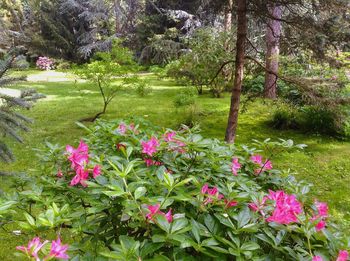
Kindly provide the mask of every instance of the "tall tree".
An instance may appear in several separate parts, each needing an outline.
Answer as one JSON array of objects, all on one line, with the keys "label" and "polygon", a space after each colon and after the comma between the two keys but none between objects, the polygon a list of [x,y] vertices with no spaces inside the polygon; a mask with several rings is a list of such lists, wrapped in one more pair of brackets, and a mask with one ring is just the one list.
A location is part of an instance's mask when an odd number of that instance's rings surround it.
[{"label": "tall tree", "polygon": [[242,84],[244,72],[245,56],[246,40],[248,28],[247,13],[247,0],[237,0],[237,36],[236,49],[235,72],[234,84],[232,90],[230,109],[226,131],[225,140],[230,143],[233,143],[235,138],[238,122],[238,118],[241,92],[242,88]]},{"label": "tall tree", "polygon": [[282,24],[281,20],[282,14],[282,6],[278,4],[271,4],[268,9],[272,17],[268,19],[266,31],[266,71],[265,75],[264,96],[267,98],[271,98],[273,99],[277,97],[277,76],[279,65],[279,54],[280,50],[279,46],[281,33]]}]

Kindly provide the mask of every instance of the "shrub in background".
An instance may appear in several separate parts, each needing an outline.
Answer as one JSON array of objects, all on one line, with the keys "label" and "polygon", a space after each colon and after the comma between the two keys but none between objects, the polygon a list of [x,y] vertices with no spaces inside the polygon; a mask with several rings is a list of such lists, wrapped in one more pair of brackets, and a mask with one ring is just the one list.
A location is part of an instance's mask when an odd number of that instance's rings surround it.
[{"label": "shrub in background", "polygon": [[18,55],[14,60],[12,63],[12,68],[15,69],[20,70],[24,70],[29,69],[30,65],[26,58],[26,56],[22,55]]},{"label": "shrub in background", "polygon": [[255,147],[228,145],[214,139],[205,139],[194,129],[183,127],[179,131],[161,130],[143,121],[134,124],[123,121],[98,122],[88,130],[89,136],[77,146],[68,146],[64,149],[50,144],[41,153],[42,164],[29,180],[17,182],[16,191],[2,198],[0,205],[3,226],[14,223],[27,233],[34,235],[49,230],[59,234],[65,230],[72,238],[68,254],[74,260],[238,260],[336,260],[346,260],[349,241],[332,223],[327,204],[319,201],[312,202],[307,196],[311,185],[295,180],[287,171],[275,169],[271,156],[296,148],[303,148],[303,145],[296,145],[290,140],[256,142]]}]

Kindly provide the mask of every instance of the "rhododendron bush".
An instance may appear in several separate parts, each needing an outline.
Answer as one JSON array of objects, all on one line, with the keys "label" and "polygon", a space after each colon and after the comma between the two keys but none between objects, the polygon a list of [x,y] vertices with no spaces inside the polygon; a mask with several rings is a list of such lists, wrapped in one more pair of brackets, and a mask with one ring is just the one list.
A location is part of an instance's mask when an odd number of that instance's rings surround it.
[{"label": "rhododendron bush", "polygon": [[[115,121],[109,122],[99,121],[91,128],[85,128],[89,133],[86,138],[63,147],[47,144],[49,148],[40,152],[42,160],[41,168],[19,186],[16,193],[6,195],[7,199],[0,206],[3,223],[15,221],[19,229],[34,236],[53,230],[59,237],[71,238],[62,243],[54,240],[56,252],[45,251],[49,258],[74,258],[76,260],[126,260],[260,260],[348,260],[349,240],[332,225],[327,203],[307,196],[310,186],[293,178],[288,171],[276,170],[272,156],[287,150],[302,149],[303,145],[294,145],[290,140],[255,142],[254,147],[225,144],[215,139],[204,139],[195,128],[191,129],[184,126],[178,131],[159,129],[141,120],[137,122]],[[49,242],[35,238],[28,245],[16,248],[35,259],[36,249]]]}]

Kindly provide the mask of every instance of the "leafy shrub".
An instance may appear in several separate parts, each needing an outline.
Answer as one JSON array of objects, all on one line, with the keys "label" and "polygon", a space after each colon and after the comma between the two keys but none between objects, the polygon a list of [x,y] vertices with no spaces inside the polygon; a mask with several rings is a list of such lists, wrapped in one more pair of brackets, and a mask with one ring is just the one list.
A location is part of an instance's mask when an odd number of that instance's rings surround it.
[{"label": "leafy shrub", "polygon": [[23,55],[18,55],[14,60],[12,63],[12,68],[15,69],[20,70],[24,70],[29,69],[30,65],[25,56]]},{"label": "leafy shrub", "polygon": [[177,94],[174,99],[174,103],[175,107],[179,108],[180,107],[192,105],[195,103],[196,94],[193,88],[189,87],[179,91],[181,92]]},{"label": "leafy shrub", "polygon": [[150,86],[148,81],[137,76],[133,76],[129,77],[126,77],[123,81],[124,85],[135,89],[136,93],[141,97],[143,97],[147,95],[152,92],[152,87]]},{"label": "leafy shrub", "polygon": [[310,185],[296,181],[288,172],[275,169],[270,157],[295,147],[291,141],[272,142],[268,140],[256,143],[257,148],[263,148],[265,152],[252,147],[225,144],[217,140],[205,139],[193,129],[183,128],[176,132],[171,130],[160,131],[146,122],[136,125],[118,121],[107,122],[99,121],[90,129],[86,128],[90,134],[77,148],[68,145],[65,150],[59,146],[49,145],[48,149],[41,152],[42,166],[23,186],[16,185],[17,192],[6,196],[7,201],[0,204],[3,225],[14,221],[26,232],[34,234],[53,229],[57,234],[66,230],[73,238],[68,254],[75,260],[117,260],[310,260],[319,256],[326,260],[334,260],[339,253],[344,256],[348,242],[330,221],[327,204],[317,201],[312,204],[307,196]]},{"label": "leafy shrub", "polygon": [[345,137],[349,137],[348,125],[348,121],[340,116],[338,111],[333,111],[328,108],[321,107],[317,106],[305,106],[301,107],[295,106],[280,106],[274,113],[272,117],[271,125],[277,129],[297,129],[306,132],[318,134],[323,134],[332,136]]},{"label": "leafy shrub", "polygon": [[297,118],[298,116],[296,111],[295,108],[291,107],[279,107],[274,113],[272,119],[272,126],[277,129],[295,129],[299,128],[298,120]]},{"label": "leafy shrub", "polygon": [[67,70],[72,68],[72,64],[69,62],[65,60],[61,59],[56,59],[55,62],[55,66],[57,70]]},{"label": "leafy shrub", "polygon": [[335,135],[342,134],[342,125],[338,121],[338,117],[337,112],[332,111],[326,108],[319,107],[315,106],[308,106],[301,109],[299,125],[301,126],[301,128],[307,131],[331,135]]}]

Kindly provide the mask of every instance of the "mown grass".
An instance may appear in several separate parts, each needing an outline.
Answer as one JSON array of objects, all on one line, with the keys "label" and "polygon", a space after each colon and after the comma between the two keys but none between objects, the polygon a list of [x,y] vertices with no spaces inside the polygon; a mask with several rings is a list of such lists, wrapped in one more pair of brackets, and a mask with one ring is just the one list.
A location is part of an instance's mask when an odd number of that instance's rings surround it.
[{"label": "mown grass", "polygon": [[[258,100],[248,105],[248,110],[240,115],[237,139],[237,143],[249,143],[254,139],[276,138],[292,139],[297,143],[303,143],[308,145],[307,150],[280,154],[274,159],[274,163],[277,168],[290,168],[298,173],[296,176],[314,184],[312,191],[312,197],[329,202],[331,212],[335,218],[348,228],[350,227],[350,143],[323,136],[305,134],[289,131],[279,131],[271,129],[267,123],[273,113],[274,107],[272,103]],[[62,144],[75,144],[85,132],[74,123],[78,120],[92,116],[102,108],[102,102],[99,94],[91,84],[69,82],[27,82],[19,84],[16,88],[35,88],[48,97],[37,103],[33,109],[24,113],[35,120],[31,132],[22,135],[25,139],[25,143],[21,144],[13,143],[12,147],[17,158],[15,163],[7,165],[1,163],[1,169],[10,172],[29,172],[38,167],[39,163],[32,148],[42,147],[44,141]],[[154,91],[146,97],[141,98],[132,90],[122,90],[111,104],[103,118],[108,119],[120,118],[127,119],[134,116],[144,117],[157,125],[164,127],[176,128],[186,117],[184,110],[175,108],[173,104],[174,97],[182,87],[176,85],[172,80],[161,80],[154,76],[148,76]],[[196,99],[197,109],[200,114],[197,118],[203,131],[202,134],[207,137],[223,138],[226,124],[229,105],[229,94],[220,99],[214,99],[208,93]],[[25,243],[27,236],[18,237],[6,232],[0,232],[0,260],[12,260],[12,253],[16,245]],[[5,191],[9,191],[10,177],[0,177],[1,186]],[[16,229],[15,224],[12,229]]]}]

